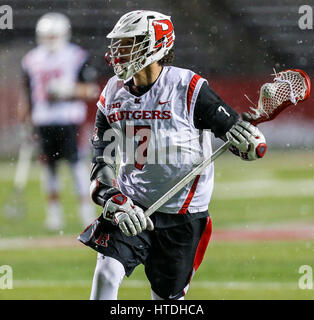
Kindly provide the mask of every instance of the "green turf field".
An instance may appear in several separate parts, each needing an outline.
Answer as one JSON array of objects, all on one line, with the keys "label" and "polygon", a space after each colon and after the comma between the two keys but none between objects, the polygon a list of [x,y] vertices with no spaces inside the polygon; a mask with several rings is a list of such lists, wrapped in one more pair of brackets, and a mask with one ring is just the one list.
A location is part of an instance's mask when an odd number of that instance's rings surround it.
[{"label": "green turf field", "polygon": [[[210,210],[213,221],[213,237],[203,262],[193,279],[186,299],[314,299],[314,289],[303,290],[298,287],[298,281],[301,276],[298,272],[301,265],[308,265],[314,268],[314,240],[291,239],[287,238],[272,240],[254,239],[243,241],[235,239],[226,241],[215,239],[215,233],[224,230],[278,230],[300,228],[314,226],[314,152],[277,152],[269,150],[265,159],[251,163],[242,161],[230,155],[224,155],[216,161],[216,183]],[[3,207],[11,192],[14,167],[12,163],[2,162],[0,169],[0,265],[10,265],[13,271],[13,289],[0,289],[0,299],[89,299],[96,253],[87,247],[66,243],[62,246],[54,247],[54,243],[46,247],[33,246],[28,243],[36,237],[54,239],[71,238],[75,239],[82,228],[77,217],[75,195],[71,187],[68,170],[65,166],[61,167],[64,191],[62,200],[67,212],[67,225],[60,234],[47,233],[43,227],[45,204],[44,196],[40,189],[39,166],[33,165],[25,196],[27,211],[24,216],[16,219],[6,217],[3,213]],[[130,278],[125,279],[119,293],[119,299],[150,299],[150,290],[142,267],[138,267]],[[20,243],[15,249],[12,243],[17,238],[25,240],[25,247]],[[12,244],[6,247],[6,243]]]}]

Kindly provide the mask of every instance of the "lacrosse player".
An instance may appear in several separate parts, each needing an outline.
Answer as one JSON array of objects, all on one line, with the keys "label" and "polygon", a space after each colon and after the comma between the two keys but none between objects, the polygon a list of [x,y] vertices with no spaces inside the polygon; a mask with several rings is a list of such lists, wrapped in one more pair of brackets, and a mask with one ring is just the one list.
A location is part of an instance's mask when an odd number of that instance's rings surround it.
[{"label": "lacrosse player", "polygon": [[[148,218],[142,213],[194,168],[197,162],[212,153],[210,131],[217,137],[232,142],[233,151],[244,160],[253,160],[263,157],[266,147],[264,136],[257,128],[247,122],[240,120],[238,114],[210,88],[206,80],[192,71],[167,65],[172,64],[175,35],[170,17],[157,12],[147,11],[133,11],[122,16],[113,29],[107,36],[111,41],[108,59],[116,73],[107,83],[99,99],[93,141],[95,153],[91,175],[91,196],[95,203],[103,207],[103,214],[83,231],[78,239],[98,252],[90,299],[117,299],[119,287],[125,275],[129,276],[137,265],[144,264],[146,277],[150,280],[152,300],[183,300],[193,276],[202,260],[211,235],[211,221],[208,208],[213,189],[214,167],[210,166]],[[112,147],[109,131],[113,131],[126,144],[120,144],[118,150]],[[120,163],[117,180],[115,160],[120,151]],[[134,143],[133,153],[127,149]],[[167,154],[159,159],[153,158]]]},{"label": "lacrosse player", "polygon": [[40,18],[36,26],[36,38],[38,46],[26,54],[22,60],[22,64],[29,103],[23,115],[24,121],[28,118],[34,127],[41,149],[41,159],[43,164],[45,176],[45,185],[48,196],[47,214],[45,224],[48,229],[54,231],[62,230],[64,223],[64,216],[62,207],[60,203],[60,185],[57,173],[57,163],[59,159],[65,159],[69,162],[73,176],[77,194],[79,198],[79,207],[81,223],[85,225],[94,220],[95,216],[94,206],[89,196],[89,190],[86,186],[86,182],[89,177],[89,171],[79,154],[78,139],[79,127],[86,119],[86,105],[83,100],[97,97],[99,93],[98,85],[94,84],[95,71],[88,62],[87,52],[75,44],[70,43],[71,30],[70,21],[65,15],[58,13],[47,13]]}]

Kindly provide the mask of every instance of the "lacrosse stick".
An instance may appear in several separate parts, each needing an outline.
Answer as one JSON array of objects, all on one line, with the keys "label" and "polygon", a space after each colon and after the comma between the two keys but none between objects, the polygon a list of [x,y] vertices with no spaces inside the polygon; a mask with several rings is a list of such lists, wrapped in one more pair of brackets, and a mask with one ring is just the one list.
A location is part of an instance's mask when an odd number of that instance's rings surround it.
[{"label": "lacrosse stick", "polygon": [[29,170],[31,162],[34,147],[32,143],[29,138],[30,135],[27,129],[23,127],[21,130],[21,140],[22,142],[19,150],[17,163],[15,173],[13,185],[13,189],[4,207],[4,211],[5,215],[9,218],[18,218],[25,214],[26,207],[24,197],[24,191],[28,178]]},{"label": "lacrosse stick", "polygon": [[[260,95],[257,108],[252,108],[246,113],[243,115],[254,125],[274,119],[275,117],[290,105],[295,105],[299,102],[305,101],[310,96],[311,85],[309,77],[304,71],[297,69],[289,69],[274,75],[275,77],[272,83],[267,83],[262,86],[260,91]],[[208,158],[197,166],[188,174],[145,211],[145,216],[148,217],[157,210],[187,184],[198,176],[203,170],[205,168],[222,154],[231,147],[231,143],[227,141]]]}]

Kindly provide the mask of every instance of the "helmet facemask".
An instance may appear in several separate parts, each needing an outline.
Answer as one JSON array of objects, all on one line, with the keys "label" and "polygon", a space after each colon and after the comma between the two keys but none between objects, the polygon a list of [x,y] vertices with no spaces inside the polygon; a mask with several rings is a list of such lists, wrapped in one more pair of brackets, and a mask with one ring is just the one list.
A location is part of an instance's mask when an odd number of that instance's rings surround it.
[{"label": "helmet facemask", "polygon": [[[121,79],[127,79],[144,68],[146,59],[146,54],[148,50],[149,46],[149,37],[145,36],[134,36],[132,42],[132,43],[127,45],[123,44],[124,39],[111,39],[111,43],[109,47],[110,51],[110,59],[109,63],[113,66],[115,74]],[[127,39],[132,39],[131,37]]]}]

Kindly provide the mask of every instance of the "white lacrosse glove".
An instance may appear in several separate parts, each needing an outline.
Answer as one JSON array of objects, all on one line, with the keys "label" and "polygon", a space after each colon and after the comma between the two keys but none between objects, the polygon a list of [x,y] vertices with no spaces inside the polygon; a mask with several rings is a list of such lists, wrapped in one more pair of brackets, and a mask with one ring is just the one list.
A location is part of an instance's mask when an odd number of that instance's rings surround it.
[{"label": "white lacrosse glove", "polygon": [[230,149],[230,151],[239,156],[243,160],[252,161],[261,158],[265,155],[267,148],[266,141],[264,136],[259,129],[248,122],[241,120],[239,120],[226,134],[227,139],[231,142],[232,146]]},{"label": "white lacrosse glove", "polygon": [[139,207],[133,204],[132,200],[128,197],[122,194],[118,194],[111,197],[106,203],[104,207],[103,215],[104,219],[108,220],[117,225],[118,225],[122,232],[128,236],[135,236],[147,229],[147,230],[152,231],[154,227],[153,223],[149,217],[145,217],[143,210]]}]

